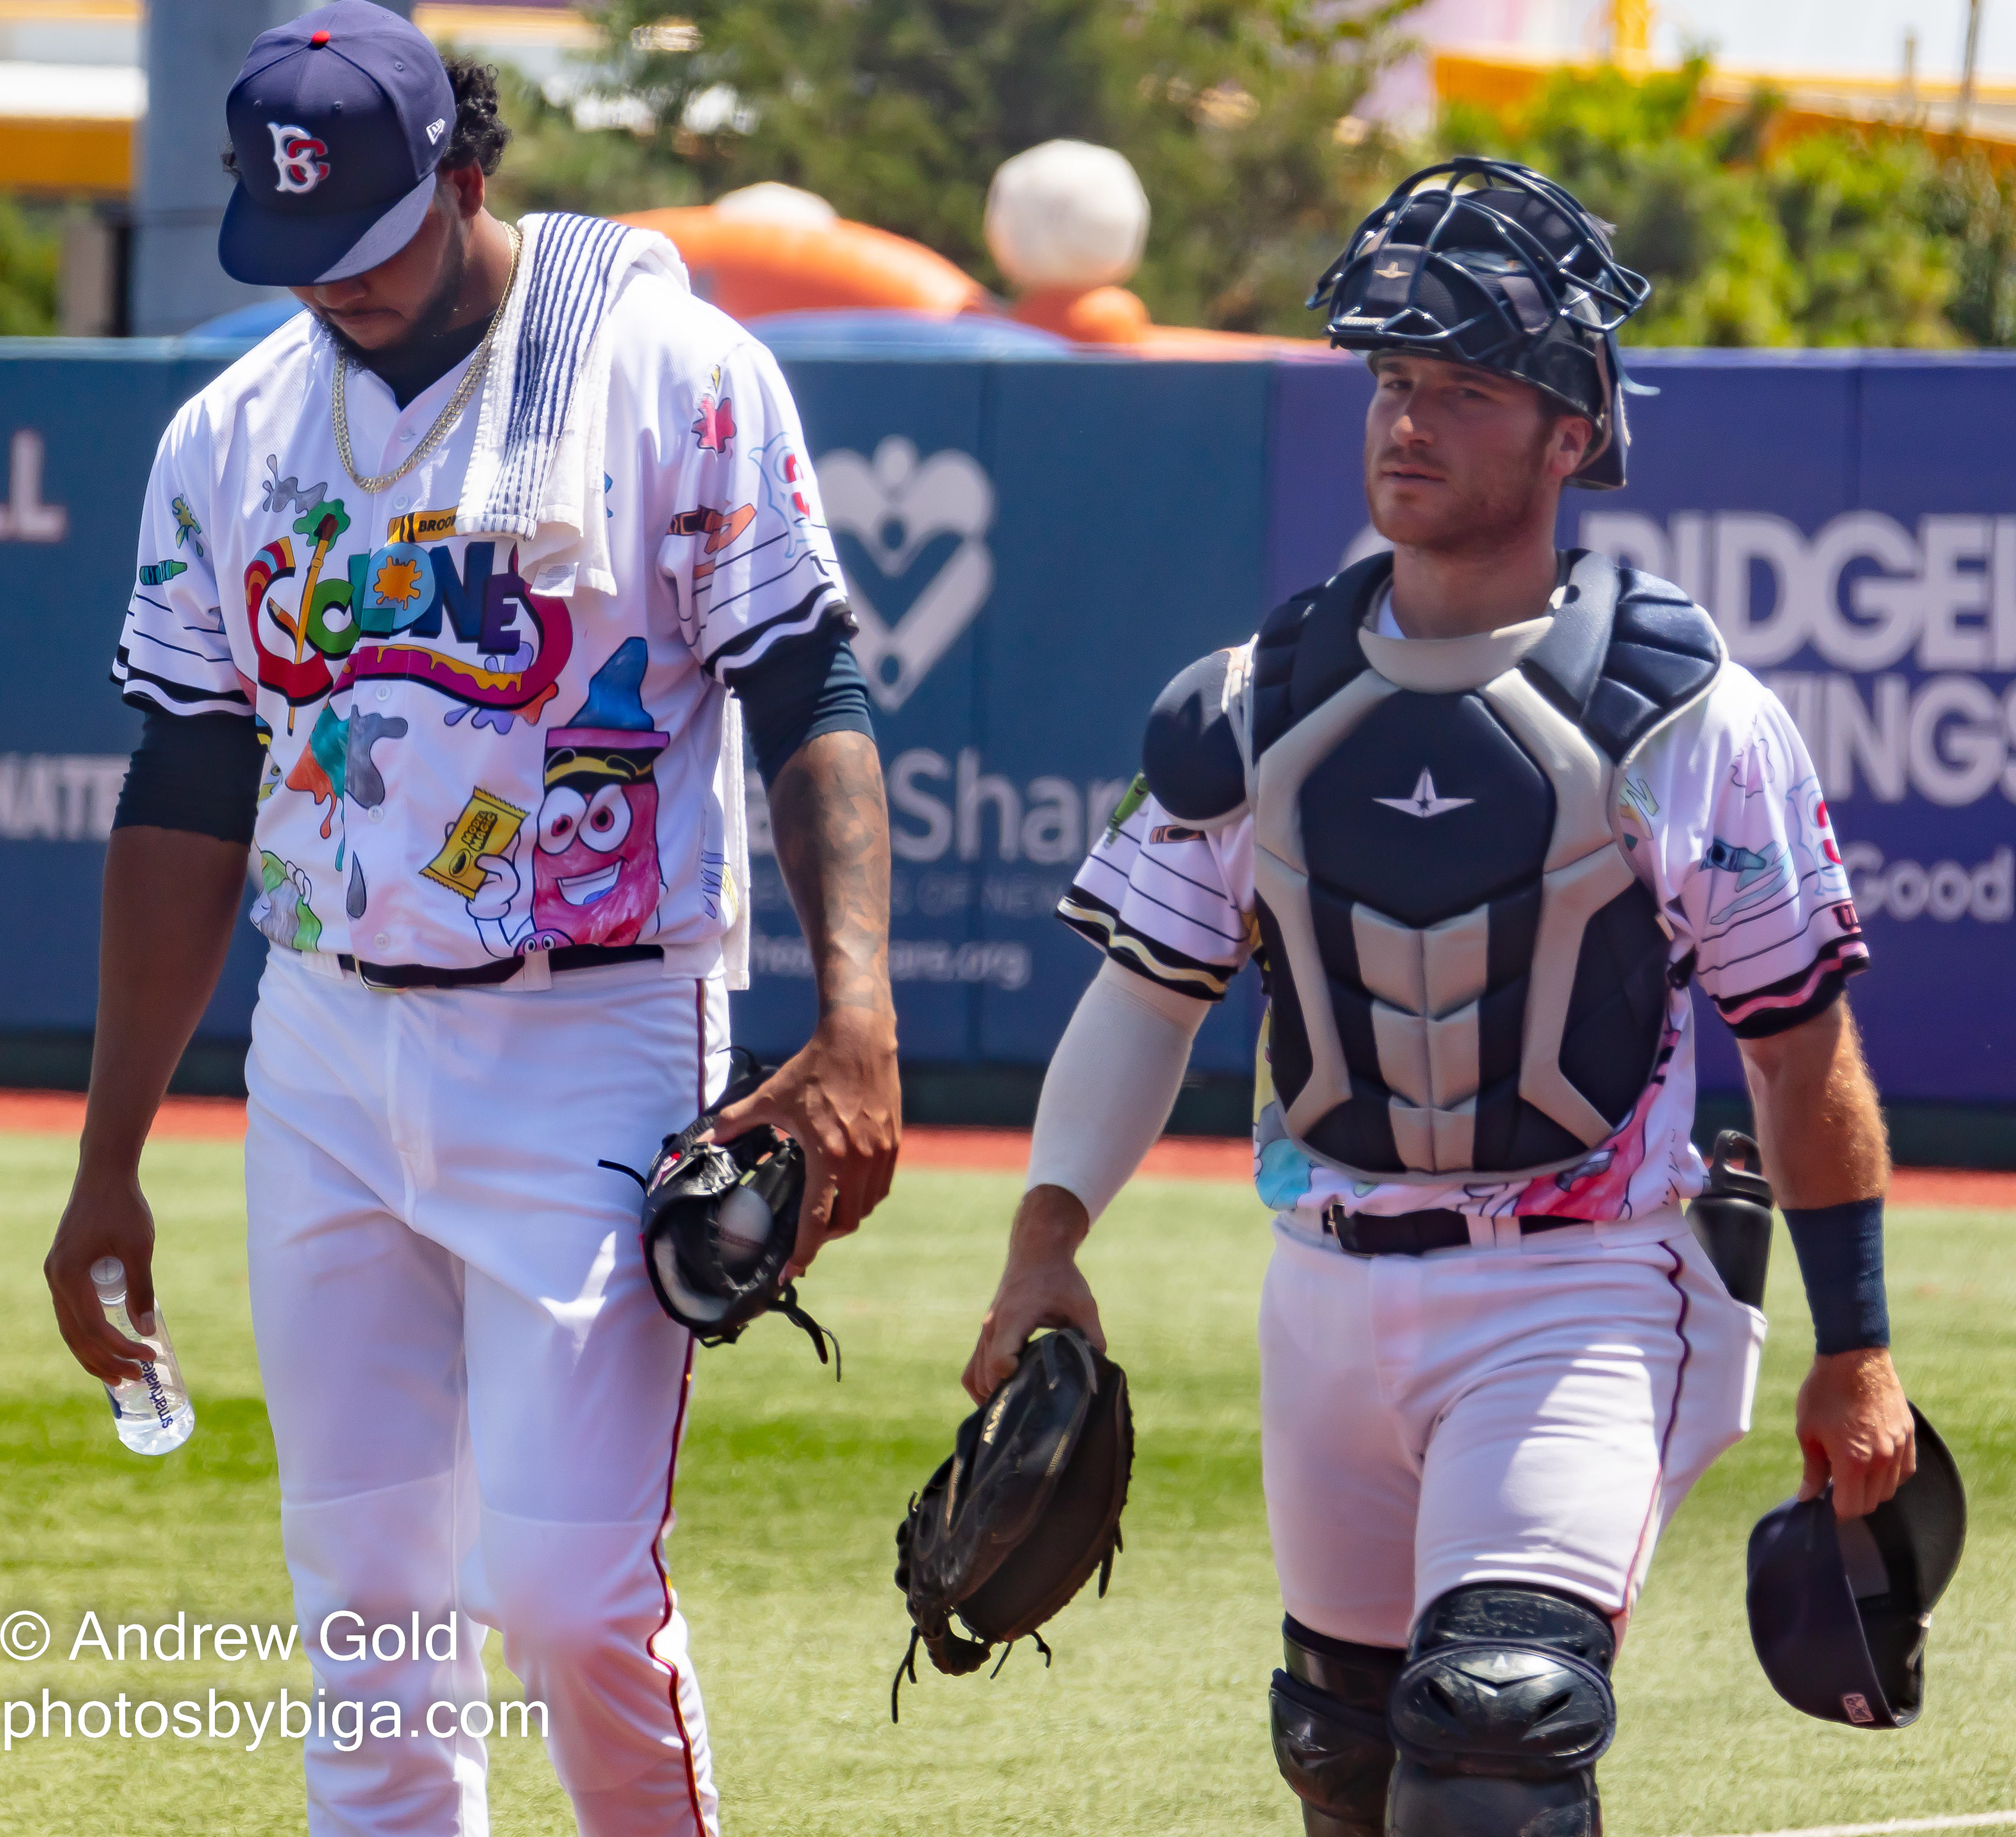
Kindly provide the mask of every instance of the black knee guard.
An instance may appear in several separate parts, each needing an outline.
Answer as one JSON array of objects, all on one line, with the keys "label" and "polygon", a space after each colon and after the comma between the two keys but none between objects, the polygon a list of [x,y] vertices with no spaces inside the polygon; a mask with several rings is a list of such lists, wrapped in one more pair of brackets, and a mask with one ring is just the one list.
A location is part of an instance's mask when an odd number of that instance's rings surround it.
[{"label": "black knee guard", "polygon": [[1456,1590],[1434,1601],[1417,1626],[1391,1702],[1390,1728],[1399,1752],[1388,1807],[1391,1837],[1600,1837],[1601,1823],[1593,1767],[1615,1734],[1615,1705],[1607,1676],[1615,1651],[1610,1619],[1597,1609],[1568,1595],[1516,1585],[1485,1584]]},{"label": "black knee guard", "polygon": [[1387,1731],[1387,1706],[1407,1655],[1397,1649],[1358,1644],[1329,1637],[1287,1618],[1283,1622],[1285,1669],[1274,1672],[1269,1695],[1273,1738],[1277,1765],[1303,1803],[1307,1837],[1381,1837],[1385,1827],[1387,1791],[1395,1752]]}]

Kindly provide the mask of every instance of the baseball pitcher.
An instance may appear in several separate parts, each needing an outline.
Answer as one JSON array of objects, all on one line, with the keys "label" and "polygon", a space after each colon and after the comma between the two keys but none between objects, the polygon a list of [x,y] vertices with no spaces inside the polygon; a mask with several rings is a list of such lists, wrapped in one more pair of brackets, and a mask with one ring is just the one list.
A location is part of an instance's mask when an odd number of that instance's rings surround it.
[{"label": "baseball pitcher", "polygon": [[367,1739],[307,1741],[308,1828],[317,1835],[486,1831],[481,1644],[489,1626],[545,1720],[552,1760],[590,1837],[716,1830],[706,1721],[663,1554],[692,1371],[692,1339],[655,1302],[638,1242],[637,1167],[722,1090],[728,1068],[727,989],[743,980],[747,946],[742,717],[769,791],[777,856],[812,947],[820,1018],[807,1047],[717,1122],[722,1137],[774,1124],[803,1146],[807,1181],[791,1273],[884,1198],[898,1144],[898,1105],[886,956],[887,848],[884,797],[841,582],[791,398],[765,350],[691,291],[672,246],[649,232],[559,214],[506,226],[484,207],[504,144],[492,71],[441,59],[418,31],[366,0],[337,0],[256,40],[226,106],[235,192],[220,235],[222,265],[243,281],[289,287],[308,308],[185,404],[163,437],[142,511],[138,578],[113,674],[146,720],[108,851],[97,1042],[78,1176],[46,1266],[59,1325],[81,1363],[113,1381],[144,1351],[106,1324],[86,1273],[101,1255],[124,1261],[136,1317],[150,1309],[153,1226],[136,1169],[152,1115],[219,973],[250,859],[268,956],[254,1022],[246,1162],[251,1313],[278,1455],[285,1552],[318,1690],[369,1706]]}]

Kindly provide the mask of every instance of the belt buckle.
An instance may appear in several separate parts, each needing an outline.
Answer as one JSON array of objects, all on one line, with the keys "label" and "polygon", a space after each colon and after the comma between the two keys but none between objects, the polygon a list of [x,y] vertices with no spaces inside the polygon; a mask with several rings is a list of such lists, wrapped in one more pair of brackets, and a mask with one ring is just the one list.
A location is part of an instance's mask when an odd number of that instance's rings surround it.
[{"label": "belt buckle", "polygon": [[362,986],[375,993],[397,995],[405,992],[405,985],[394,982],[381,982],[375,980],[367,972],[370,967],[362,959],[354,959],[355,970],[358,981]]},{"label": "belt buckle", "polygon": [[1357,1248],[1354,1241],[1347,1241],[1346,1232],[1350,1223],[1349,1216],[1341,1201],[1333,1200],[1325,1206],[1321,1215],[1323,1232],[1332,1237],[1341,1253],[1359,1258],[1369,1258],[1371,1253]]}]

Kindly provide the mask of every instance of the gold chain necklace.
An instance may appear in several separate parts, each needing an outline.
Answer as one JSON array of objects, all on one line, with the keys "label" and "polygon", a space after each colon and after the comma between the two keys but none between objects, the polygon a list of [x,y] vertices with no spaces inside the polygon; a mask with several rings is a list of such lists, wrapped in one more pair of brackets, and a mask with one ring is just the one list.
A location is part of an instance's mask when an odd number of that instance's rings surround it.
[{"label": "gold chain necklace", "polygon": [[437,419],[402,463],[393,470],[374,477],[360,474],[355,463],[347,428],[345,378],[352,360],[339,351],[332,388],[332,416],[334,440],[344,468],[360,491],[373,495],[383,492],[412,470],[437,447],[457,420],[484,375],[494,338],[515,282],[523,240],[516,226],[506,226],[511,243],[511,262],[503,294],[456,390]]}]

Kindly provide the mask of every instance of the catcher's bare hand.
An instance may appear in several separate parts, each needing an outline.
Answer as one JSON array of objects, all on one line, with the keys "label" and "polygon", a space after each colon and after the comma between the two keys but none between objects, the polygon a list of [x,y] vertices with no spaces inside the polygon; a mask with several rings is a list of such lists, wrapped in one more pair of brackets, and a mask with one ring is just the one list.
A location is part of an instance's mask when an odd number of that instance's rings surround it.
[{"label": "catcher's bare hand", "polygon": [[117,1257],[127,1273],[128,1317],[146,1331],[154,1306],[150,1275],[155,1226],[135,1171],[108,1172],[81,1167],[43,1267],[59,1329],[72,1354],[87,1371],[107,1385],[139,1378],[142,1363],[155,1358],[154,1350],[119,1333],[108,1321],[88,1273],[93,1263],[106,1256]]},{"label": "catcher's bare hand", "polygon": [[1892,1497],[1916,1468],[1914,1425],[1887,1349],[1872,1348],[1817,1356],[1798,1393],[1795,1418],[1805,1468],[1798,1496],[1802,1500],[1816,1497],[1832,1478],[1835,1514],[1841,1520],[1863,1516]]},{"label": "catcher's bare hand", "polygon": [[1075,1196],[1061,1187],[1041,1185],[1024,1195],[1012,1230],[1007,1264],[962,1379],[965,1389],[976,1403],[982,1403],[1014,1371],[1022,1348],[1035,1332],[1045,1327],[1075,1327],[1103,1353],[1107,1349],[1096,1301],[1073,1256],[1090,1226],[1085,1206]]},{"label": "catcher's bare hand", "polygon": [[852,1233],[889,1192],[901,1139],[901,1104],[893,1021],[886,1014],[837,1007],[823,1018],[809,1042],[749,1097],[720,1111],[711,1132],[713,1140],[726,1142],[761,1124],[776,1127],[798,1141],[805,1157],[805,1183],[797,1242],[787,1278],[802,1274],[827,1240]]}]

